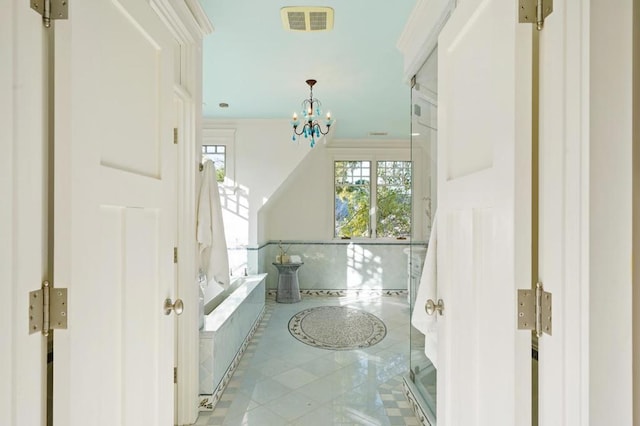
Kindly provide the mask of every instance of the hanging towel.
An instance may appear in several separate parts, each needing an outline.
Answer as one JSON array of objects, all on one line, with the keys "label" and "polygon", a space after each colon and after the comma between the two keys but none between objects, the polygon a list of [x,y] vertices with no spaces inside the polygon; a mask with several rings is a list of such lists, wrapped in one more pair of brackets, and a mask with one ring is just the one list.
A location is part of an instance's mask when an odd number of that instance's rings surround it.
[{"label": "hanging towel", "polygon": [[226,289],[230,284],[229,270],[229,264],[220,197],[216,176],[216,171],[213,161],[207,160],[204,164],[197,211],[197,241],[199,245],[200,261],[200,268],[206,276],[207,285],[216,284]]},{"label": "hanging towel", "polygon": [[417,294],[411,322],[413,326],[425,335],[425,354],[437,369],[437,314],[431,315],[427,315],[425,309],[425,305],[428,299],[437,302],[437,272],[436,268],[437,236],[436,214],[434,216],[425,259]]}]

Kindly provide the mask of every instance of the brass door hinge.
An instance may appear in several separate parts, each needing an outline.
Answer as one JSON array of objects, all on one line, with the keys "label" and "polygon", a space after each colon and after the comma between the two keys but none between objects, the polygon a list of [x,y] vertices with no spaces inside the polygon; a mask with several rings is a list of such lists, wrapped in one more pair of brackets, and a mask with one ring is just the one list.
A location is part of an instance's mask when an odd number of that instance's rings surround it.
[{"label": "brass door hinge", "polygon": [[41,331],[43,335],[48,336],[51,329],[67,329],[67,315],[68,311],[67,300],[67,288],[51,288],[49,281],[44,281],[40,290],[33,291],[29,293],[29,335]]},{"label": "brass door hinge", "polygon": [[518,289],[518,330],[535,330],[537,336],[540,337],[544,334],[552,335],[552,294],[544,291],[542,283],[537,283],[535,290],[523,289]]},{"label": "brass door hinge", "polygon": [[519,0],[519,23],[535,23],[538,30],[542,30],[546,17],[553,12],[553,0]]},{"label": "brass door hinge", "polygon": [[178,144],[178,128],[173,128],[173,142],[174,144]]},{"label": "brass door hinge", "polygon": [[178,249],[179,248],[175,247],[173,249],[173,261],[174,263],[178,263]]},{"label": "brass door hinge", "polygon": [[177,382],[177,367],[174,367],[173,372],[173,383],[176,384]]}]

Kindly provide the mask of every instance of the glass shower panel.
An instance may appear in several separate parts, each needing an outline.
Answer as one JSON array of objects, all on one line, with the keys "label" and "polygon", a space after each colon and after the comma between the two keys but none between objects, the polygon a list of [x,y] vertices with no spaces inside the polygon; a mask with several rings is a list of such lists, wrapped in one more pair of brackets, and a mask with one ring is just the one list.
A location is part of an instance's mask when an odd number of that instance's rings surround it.
[{"label": "glass shower panel", "polygon": [[[416,75],[411,94],[411,153],[414,170],[413,229],[413,240],[410,251],[410,299],[412,323],[416,310],[424,310],[424,301],[415,301],[421,281],[421,276],[437,200],[436,195],[437,183],[436,179],[437,121],[437,51],[434,50]],[[425,335],[412,325],[410,331],[410,377],[416,388],[422,401],[418,401],[431,423],[435,425],[437,400],[437,369],[426,353],[434,353],[434,344],[430,343],[429,349],[425,352]],[[432,338],[426,341],[433,342]]]}]

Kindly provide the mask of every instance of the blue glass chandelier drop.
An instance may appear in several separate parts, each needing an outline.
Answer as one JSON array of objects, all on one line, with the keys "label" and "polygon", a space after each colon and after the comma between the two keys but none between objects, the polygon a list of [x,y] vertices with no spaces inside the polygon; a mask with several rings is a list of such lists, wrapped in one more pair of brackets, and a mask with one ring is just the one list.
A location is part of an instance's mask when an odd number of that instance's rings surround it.
[{"label": "blue glass chandelier drop", "polygon": [[[313,87],[318,81],[311,79],[305,81],[310,89],[310,94],[309,99],[305,99],[302,103],[302,121],[295,112],[293,115],[291,123],[293,127],[293,134],[292,139],[294,142],[297,140],[296,136],[303,136],[307,139],[310,139],[310,147],[313,148],[316,143],[316,139],[320,139],[321,135],[325,135],[329,132],[330,128],[334,121],[331,117],[331,113],[327,112],[325,122],[326,130],[323,130],[317,119],[322,115],[322,105],[319,99],[313,99]],[[304,123],[301,127],[301,123]]]}]

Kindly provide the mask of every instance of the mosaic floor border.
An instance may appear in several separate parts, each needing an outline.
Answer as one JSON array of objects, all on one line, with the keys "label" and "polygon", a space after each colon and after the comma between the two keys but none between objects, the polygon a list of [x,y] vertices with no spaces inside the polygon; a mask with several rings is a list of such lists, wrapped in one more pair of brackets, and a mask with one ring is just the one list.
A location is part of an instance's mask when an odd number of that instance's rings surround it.
[{"label": "mosaic floor border", "polygon": [[420,425],[425,426],[431,426],[426,414],[423,410],[421,406],[417,401],[417,397],[414,395],[415,389],[410,383],[406,376],[402,378],[402,386],[404,393],[404,395],[415,415]]},{"label": "mosaic floor border", "polygon": [[231,379],[236,371],[239,364],[245,352],[250,345],[251,341],[258,331],[266,315],[266,306],[259,315],[246,338],[238,351],[224,375],[223,378],[214,391],[213,395],[199,395],[199,411],[213,411],[220,400]]},{"label": "mosaic floor border", "polygon": [[368,312],[362,310],[344,306],[316,306],[296,313],[289,321],[288,328],[291,335],[301,342],[314,347],[329,350],[352,350],[366,348],[377,344],[387,335],[387,329],[385,323],[378,317]]},{"label": "mosaic floor border", "polygon": [[[300,291],[301,296],[337,297],[368,297],[407,296],[409,291],[405,290],[336,290],[319,290],[309,289]],[[267,297],[275,297],[277,294],[277,289],[267,289]]]}]

